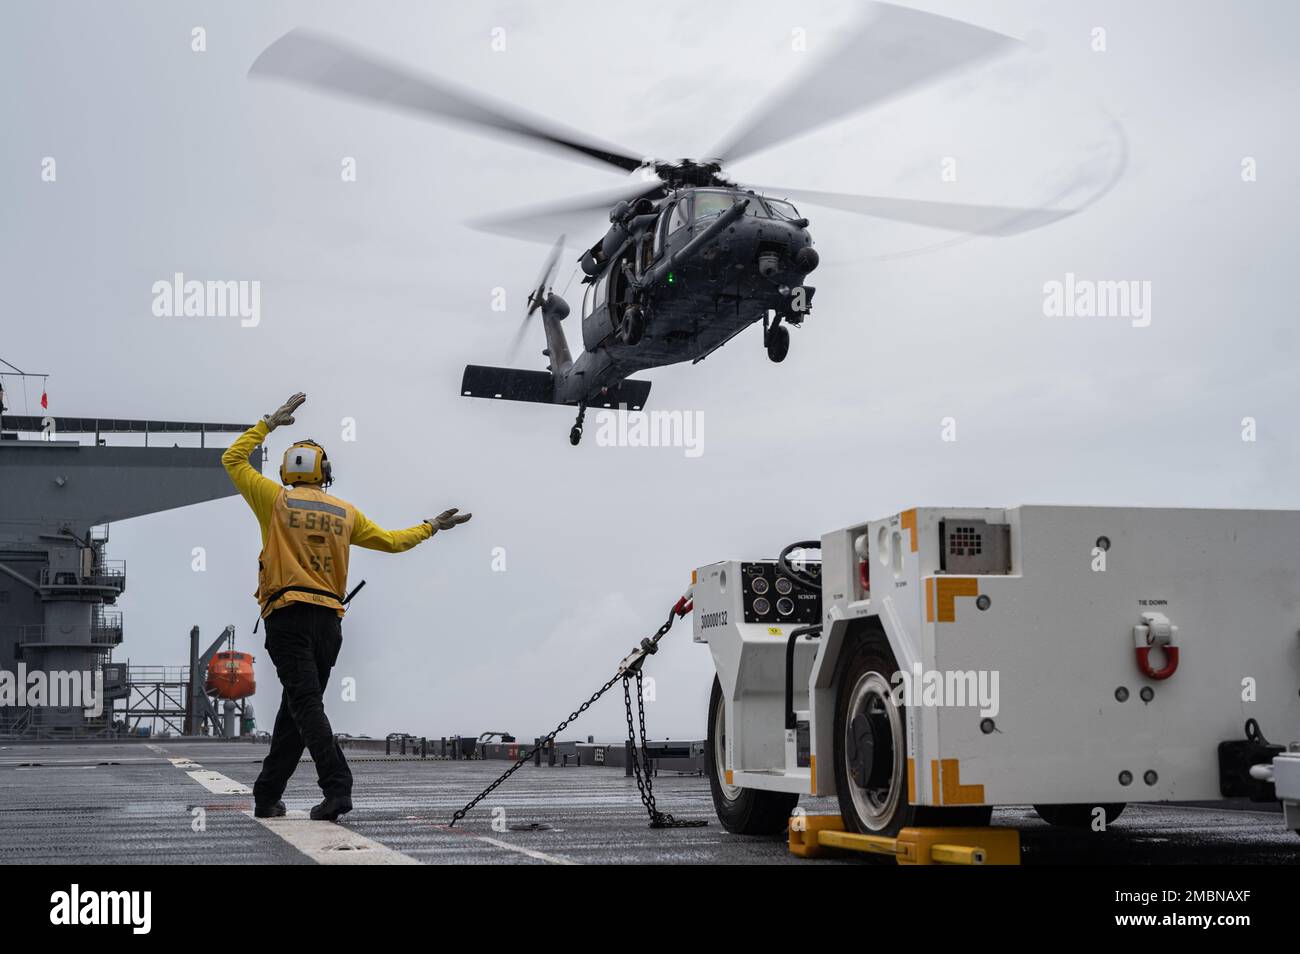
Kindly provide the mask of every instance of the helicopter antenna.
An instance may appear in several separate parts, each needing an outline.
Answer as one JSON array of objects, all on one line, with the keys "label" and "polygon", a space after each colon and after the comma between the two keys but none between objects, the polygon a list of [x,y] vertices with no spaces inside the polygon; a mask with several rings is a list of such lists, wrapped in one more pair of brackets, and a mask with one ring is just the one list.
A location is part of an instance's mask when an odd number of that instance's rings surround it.
[{"label": "helicopter antenna", "polygon": [[560,297],[564,297],[568,292],[574,278],[578,272],[578,267],[575,266],[564,288],[560,294]]}]

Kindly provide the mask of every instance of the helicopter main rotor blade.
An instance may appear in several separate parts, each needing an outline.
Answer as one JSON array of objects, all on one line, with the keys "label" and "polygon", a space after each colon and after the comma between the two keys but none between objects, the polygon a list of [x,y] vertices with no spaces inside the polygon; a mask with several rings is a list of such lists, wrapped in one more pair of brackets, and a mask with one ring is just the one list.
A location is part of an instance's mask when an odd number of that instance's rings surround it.
[{"label": "helicopter main rotor blade", "polygon": [[249,76],[278,79],[431,117],[437,117],[512,134],[537,143],[550,144],[629,171],[639,168],[644,160],[627,150],[601,141],[427,75],[420,75],[400,65],[387,63],[371,55],[314,32],[296,28],[271,44],[255,61],[249,71]]},{"label": "helicopter main rotor blade", "polygon": [[533,206],[470,220],[467,225],[481,231],[534,241],[548,241],[559,230],[570,231],[590,226],[593,213],[607,211],[621,201],[633,201],[644,196],[650,196],[664,188],[666,184],[657,177],[647,180],[638,180],[609,189],[566,200]]},{"label": "helicopter main rotor blade", "polygon": [[1078,209],[1059,209],[970,204],[759,186],[748,186],[761,194],[775,198],[780,196],[863,215],[969,234],[996,236],[1009,236],[1046,226],[1076,213]]},{"label": "helicopter main rotor blade", "polygon": [[963,21],[883,3],[871,3],[872,14],[841,43],[818,61],[817,65],[761,105],[722,142],[711,156],[727,164],[790,138],[885,101],[957,69],[1014,48],[1020,41]]}]

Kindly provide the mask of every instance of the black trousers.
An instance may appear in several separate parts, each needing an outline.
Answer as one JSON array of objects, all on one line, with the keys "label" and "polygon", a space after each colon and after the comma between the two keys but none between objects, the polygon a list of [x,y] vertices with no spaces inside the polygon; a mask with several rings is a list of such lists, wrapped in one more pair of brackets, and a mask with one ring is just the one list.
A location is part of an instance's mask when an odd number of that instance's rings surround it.
[{"label": "black trousers", "polygon": [[265,620],[265,644],[283,688],[282,699],[275,721],[270,748],[254,786],[254,800],[257,805],[271,805],[280,799],[306,747],[315,763],[320,787],[326,796],[350,796],[353,777],[324,710],[323,694],[342,645],[341,621],[334,609],[304,602],[294,602],[271,613]]}]

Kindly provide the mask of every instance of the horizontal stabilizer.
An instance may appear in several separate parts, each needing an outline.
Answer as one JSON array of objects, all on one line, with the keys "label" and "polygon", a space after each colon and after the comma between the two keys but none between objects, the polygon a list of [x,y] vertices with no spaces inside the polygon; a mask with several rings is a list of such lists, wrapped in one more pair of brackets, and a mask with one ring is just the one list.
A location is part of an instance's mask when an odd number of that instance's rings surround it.
[{"label": "horizontal stabilizer", "polygon": [[607,395],[593,399],[588,406],[595,408],[616,408],[624,405],[631,410],[642,410],[646,403],[651,385],[649,381],[630,379],[625,379],[619,384],[610,388]]},{"label": "horizontal stabilizer", "polygon": [[[559,401],[555,400],[554,379],[549,372],[471,365],[467,365],[463,376],[461,390],[463,396],[538,403],[576,404],[576,401]],[[609,388],[607,394],[590,399],[588,406],[594,408],[613,408],[624,406],[632,410],[641,410],[645,405],[652,382],[641,380],[626,379]]]},{"label": "horizontal stabilizer", "polygon": [[487,398],[538,403],[554,403],[554,377],[548,372],[473,365],[467,365],[463,376],[461,390],[463,396]]}]

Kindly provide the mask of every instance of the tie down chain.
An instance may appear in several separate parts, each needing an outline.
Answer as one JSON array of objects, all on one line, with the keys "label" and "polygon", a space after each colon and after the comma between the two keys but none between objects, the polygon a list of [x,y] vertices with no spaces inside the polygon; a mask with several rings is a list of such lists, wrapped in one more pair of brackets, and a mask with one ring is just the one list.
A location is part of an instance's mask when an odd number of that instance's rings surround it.
[{"label": "tie down chain", "polygon": [[[516,762],[462,808],[455,812],[449,827],[467,816],[470,811],[545,747],[618,682],[622,681],[632,767],[642,802],[649,816],[651,828],[673,828],[700,827],[708,823],[701,820],[679,820],[657,808],[653,788],[651,766],[647,750],[642,667],[646,658],[656,653],[660,641],[672,627],[675,621],[691,611],[692,603],[689,594],[681,597],[654,636],[645,638],[620,664],[615,674],[544,738],[520,756]],[[633,681],[636,687],[637,719],[634,723],[631,691]]]}]

